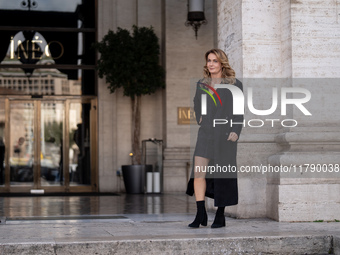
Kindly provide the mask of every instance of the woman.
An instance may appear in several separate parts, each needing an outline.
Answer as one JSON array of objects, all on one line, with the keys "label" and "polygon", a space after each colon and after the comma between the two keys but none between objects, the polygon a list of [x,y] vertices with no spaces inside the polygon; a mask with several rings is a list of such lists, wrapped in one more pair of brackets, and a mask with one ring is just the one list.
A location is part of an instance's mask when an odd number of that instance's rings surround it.
[{"label": "woman", "polygon": [[[243,115],[233,115],[233,98],[229,89],[220,88],[214,89],[214,84],[233,84],[242,90],[242,83],[236,79],[234,70],[230,66],[227,56],[221,49],[212,49],[205,53],[206,64],[204,67],[204,79],[198,82],[194,102],[194,108],[197,122],[200,126],[198,133],[197,141],[194,154],[194,161],[192,175],[188,184],[187,191],[188,196],[195,194],[197,209],[197,213],[194,221],[188,227],[198,228],[200,225],[207,226],[207,215],[205,207],[205,196],[214,198],[214,205],[218,208],[211,228],[225,227],[225,218],[224,214],[225,206],[237,205],[238,201],[237,179],[236,166],[236,158],[237,144],[243,124]],[[207,171],[207,165],[217,168],[225,166],[230,171],[224,172],[216,172],[212,173]],[[213,119],[226,119],[229,123],[222,125],[217,125],[213,126]],[[206,113],[201,113],[202,105],[201,99],[203,94],[206,94]],[[211,97],[207,94],[211,93]],[[231,122],[235,124],[230,125]]]}]

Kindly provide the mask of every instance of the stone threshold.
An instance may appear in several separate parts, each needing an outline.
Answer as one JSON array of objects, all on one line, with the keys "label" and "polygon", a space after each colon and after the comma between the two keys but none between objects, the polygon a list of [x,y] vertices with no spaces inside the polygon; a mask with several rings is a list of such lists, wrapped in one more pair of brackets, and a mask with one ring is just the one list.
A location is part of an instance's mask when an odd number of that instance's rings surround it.
[{"label": "stone threshold", "polygon": [[161,236],[154,237],[146,236],[136,239],[127,237],[97,238],[79,238],[70,240],[66,238],[55,238],[53,242],[34,242],[12,243],[0,243],[0,254],[23,254],[27,255],[46,254],[56,254],[60,255],[73,254],[95,254],[99,255],[103,254],[151,254],[226,254],[230,255],[239,254],[259,254],[263,255],[268,254],[288,255],[295,254],[331,254],[340,255],[340,236],[324,235],[298,235],[276,236],[236,237],[209,237],[209,235],[199,236],[195,235],[187,236],[183,238],[179,237],[175,238],[171,237]]}]

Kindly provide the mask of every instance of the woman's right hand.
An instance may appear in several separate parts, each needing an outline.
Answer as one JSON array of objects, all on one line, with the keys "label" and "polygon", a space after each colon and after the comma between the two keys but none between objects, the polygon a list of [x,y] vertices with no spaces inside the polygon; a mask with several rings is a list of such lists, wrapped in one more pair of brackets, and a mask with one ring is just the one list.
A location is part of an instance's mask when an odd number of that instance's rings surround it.
[{"label": "woman's right hand", "polygon": [[233,142],[237,141],[238,137],[238,135],[234,132],[230,132],[229,136],[227,140],[229,140]]}]

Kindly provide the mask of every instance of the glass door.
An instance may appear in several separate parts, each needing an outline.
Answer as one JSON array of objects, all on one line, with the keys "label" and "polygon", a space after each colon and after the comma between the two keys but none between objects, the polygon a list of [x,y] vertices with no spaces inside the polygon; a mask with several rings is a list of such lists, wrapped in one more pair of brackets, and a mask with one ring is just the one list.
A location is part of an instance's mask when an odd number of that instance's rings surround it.
[{"label": "glass door", "polygon": [[11,102],[9,112],[10,110],[10,121],[9,130],[10,134],[9,139],[10,139],[8,148],[7,148],[9,156],[10,184],[13,187],[21,187],[28,186],[32,188],[34,187],[34,176],[36,175],[38,160],[37,162],[36,147],[36,140],[35,135],[36,131],[36,127],[35,123],[36,119],[35,109],[36,105],[32,102],[28,101],[22,101],[20,102]]},{"label": "glass door", "polygon": [[6,145],[5,147],[6,140],[5,136],[6,132],[6,103],[5,99],[1,98],[0,99],[0,188],[2,188],[2,190],[5,186],[5,167],[6,167],[5,163]]},{"label": "glass door", "polygon": [[97,133],[96,122],[97,124],[96,115],[96,99],[74,99],[66,101],[67,109],[67,116],[66,135],[68,142],[67,148],[68,152],[66,156],[68,163],[69,174],[68,179],[68,187],[71,191],[74,190],[80,191],[89,189],[92,191],[98,191],[97,178],[97,145],[96,141]]},{"label": "glass door", "polygon": [[96,99],[40,99],[24,100],[0,99],[0,112],[0,190],[11,192],[30,192],[34,191],[49,192],[84,192],[97,191],[98,187],[97,183],[96,150]]},{"label": "glass door", "polygon": [[47,188],[52,186],[56,187],[65,185],[64,149],[65,145],[64,139],[65,119],[65,101],[54,101],[39,101],[40,114],[39,129],[38,135],[40,135],[40,146],[39,151],[40,171],[38,183],[38,187],[42,187]]},{"label": "glass door", "polygon": [[91,106],[91,102],[86,102],[79,100],[74,100],[69,102],[69,132],[70,136],[69,143],[69,156],[70,178],[70,182],[69,182],[71,186],[84,186],[91,185],[91,138],[90,140],[91,133],[90,118]]}]

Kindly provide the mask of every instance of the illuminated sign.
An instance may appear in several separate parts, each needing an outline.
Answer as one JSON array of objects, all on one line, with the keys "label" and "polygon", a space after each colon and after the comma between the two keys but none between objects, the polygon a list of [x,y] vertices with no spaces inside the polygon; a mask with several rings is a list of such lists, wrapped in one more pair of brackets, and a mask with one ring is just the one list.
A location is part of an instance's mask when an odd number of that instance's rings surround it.
[{"label": "illuminated sign", "polygon": [[196,119],[194,110],[192,108],[188,107],[178,107],[178,124],[181,125],[189,125],[195,123],[196,123]]},{"label": "illuminated sign", "polygon": [[[61,58],[64,53],[64,49],[63,44],[57,41],[52,41],[46,44],[43,51],[42,50],[39,44],[43,44],[43,40],[39,40],[39,36],[34,36],[36,37],[32,40],[26,40],[22,42],[21,40],[17,40],[16,45],[17,45],[17,49],[15,52],[15,42],[12,36],[10,43],[10,59],[14,59],[16,54],[18,60],[23,59],[38,60],[42,59],[43,55],[44,52],[47,58],[48,57],[49,57],[55,60]],[[59,54],[56,56],[52,56],[51,52],[50,54],[50,48],[52,44],[54,48],[55,47],[59,47]]]}]

